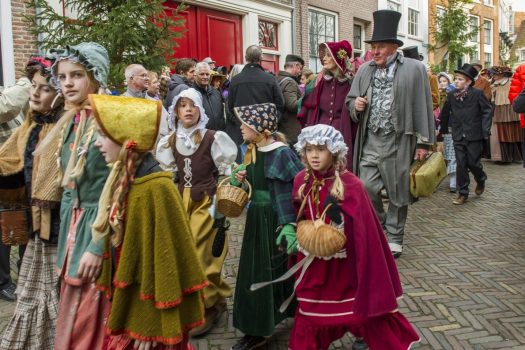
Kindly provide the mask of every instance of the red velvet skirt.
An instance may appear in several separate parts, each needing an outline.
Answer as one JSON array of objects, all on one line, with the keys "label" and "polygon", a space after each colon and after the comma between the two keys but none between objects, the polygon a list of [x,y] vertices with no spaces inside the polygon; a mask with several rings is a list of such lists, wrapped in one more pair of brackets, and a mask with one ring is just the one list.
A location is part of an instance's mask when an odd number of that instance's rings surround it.
[{"label": "red velvet skirt", "polygon": [[299,307],[296,313],[294,325],[291,332],[289,342],[289,349],[294,350],[327,350],[331,343],[343,337],[347,331],[355,336],[364,338],[370,350],[404,350],[409,349],[414,344],[420,341],[420,337],[405,317],[399,312],[390,313],[385,315],[365,320],[359,318],[353,315],[346,315],[339,319],[341,317],[323,317],[309,316],[302,314]]}]

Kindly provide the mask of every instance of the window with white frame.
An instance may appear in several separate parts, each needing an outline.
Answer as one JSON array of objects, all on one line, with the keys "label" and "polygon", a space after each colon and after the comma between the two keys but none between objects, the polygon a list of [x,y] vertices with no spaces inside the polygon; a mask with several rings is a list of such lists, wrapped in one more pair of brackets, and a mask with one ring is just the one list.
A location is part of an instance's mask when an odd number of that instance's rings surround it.
[{"label": "window with white frame", "polygon": [[399,12],[403,12],[401,10],[401,5],[400,1],[396,0],[387,0],[387,9]]},{"label": "window with white frame", "polygon": [[483,3],[486,5],[492,6],[493,4],[493,0],[483,0]]},{"label": "window with white frame", "polygon": [[484,20],[483,32],[484,34],[484,44],[487,45],[492,45],[492,21],[488,20]]},{"label": "window with white frame", "polygon": [[477,34],[471,36],[470,42],[473,43],[479,43],[480,38],[479,27],[479,20],[480,20],[478,16],[472,16],[472,14],[469,18],[469,28],[471,33],[475,33]]},{"label": "window with white frame", "polygon": [[518,51],[519,52],[518,56],[519,54],[519,60],[520,62],[524,62],[525,60],[525,48],[523,48]]},{"label": "window with white frame", "polygon": [[435,27],[436,25],[436,30],[438,31],[440,30],[439,21],[439,20],[443,18],[445,14],[445,8],[441,6],[436,6],[436,16],[435,21],[436,19]]},{"label": "window with white frame", "polygon": [[353,29],[353,53],[354,57],[360,57],[362,54],[364,47],[364,43],[363,41],[364,37],[364,33],[363,26],[360,24],[354,24]]},{"label": "window with white frame", "polygon": [[336,40],[336,36],[337,14],[310,8],[309,11],[309,65],[311,70],[317,73],[322,69],[322,64],[318,58],[318,47],[320,43]]},{"label": "window with white frame", "polygon": [[491,67],[492,65],[492,53],[488,52],[485,52],[484,55],[484,66],[487,67]]},{"label": "window with white frame", "polygon": [[415,36],[419,36],[419,29],[418,31],[419,23],[419,11],[415,10],[416,9],[409,8],[408,11],[408,34],[411,35]]},{"label": "window with white frame", "polygon": [[479,60],[479,51],[476,47],[475,50],[470,54],[469,55],[470,62],[474,61],[475,60]]}]

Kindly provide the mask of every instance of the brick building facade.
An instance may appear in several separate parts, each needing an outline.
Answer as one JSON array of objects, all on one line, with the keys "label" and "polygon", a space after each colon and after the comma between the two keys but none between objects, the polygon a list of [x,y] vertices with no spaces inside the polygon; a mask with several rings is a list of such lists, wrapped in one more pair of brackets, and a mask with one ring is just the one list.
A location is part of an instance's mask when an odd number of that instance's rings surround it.
[{"label": "brick building facade", "polygon": [[3,2],[0,10],[0,18],[2,23],[0,28],[2,71],[2,84],[9,85],[13,84],[15,79],[18,79],[23,72],[24,66],[30,56],[38,52],[36,44],[36,37],[31,34],[28,29],[28,24],[24,21],[25,16],[34,16],[36,11],[28,6],[28,0],[10,0]]},{"label": "brick building facade", "polygon": [[373,22],[372,14],[377,8],[377,1],[363,0],[358,0],[349,2],[337,0],[297,0],[295,3],[295,45],[296,53],[300,55],[305,59],[306,63],[314,72],[319,71],[319,63],[316,58],[318,44],[327,41],[337,41],[345,39],[349,41],[352,45],[354,56],[364,55],[366,51],[364,40],[371,38],[373,27]]},{"label": "brick building facade", "polygon": [[28,0],[11,0],[12,10],[12,17],[13,35],[14,45],[15,67],[17,79],[23,70],[25,64],[31,55],[38,53],[38,50],[36,44],[37,38],[28,31],[28,25],[23,18],[26,16],[35,16],[35,11],[27,5]]}]

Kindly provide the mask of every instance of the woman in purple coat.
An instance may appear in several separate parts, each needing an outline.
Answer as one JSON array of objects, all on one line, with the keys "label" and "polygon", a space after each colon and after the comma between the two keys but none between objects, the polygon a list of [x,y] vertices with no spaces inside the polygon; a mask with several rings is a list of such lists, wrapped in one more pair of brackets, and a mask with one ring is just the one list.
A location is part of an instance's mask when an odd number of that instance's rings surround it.
[{"label": "woman in purple coat", "polygon": [[320,44],[318,50],[318,56],[323,65],[323,68],[316,80],[315,88],[304,96],[298,116],[305,126],[310,126],[318,124],[326,124],[331,126],[340,131],[349,150],[347,154],[347,169],[352,171],[352,165],[353,143],[357,129],[357,124],[352,122],[348,111],[345,106],[345,99],[350,89],[353,74],[357,69],[357,67],[353,67],[351,62],[352,50],[350,43],[346,40],[336,42],[328,42]]}]

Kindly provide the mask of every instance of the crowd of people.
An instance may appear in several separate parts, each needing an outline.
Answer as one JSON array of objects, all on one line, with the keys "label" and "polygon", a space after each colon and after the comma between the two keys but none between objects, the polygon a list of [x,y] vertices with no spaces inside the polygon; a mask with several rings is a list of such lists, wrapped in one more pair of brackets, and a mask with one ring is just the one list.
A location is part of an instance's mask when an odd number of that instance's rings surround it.
[{"label": "crowd of people", "polygon": [[[227,299],[233,295],[233,326],[244,334],[231,350],[250,350],[264,345],[282,320],[293,316],[289,350],[326,349],[348,331],[356,337],[352,349],[408,349],[420,336],[398,309],[397,299],[403,294],[395,260],[402,255],[408,207],[414,200],[409,191],[411,163],[425,160],[441,141],[448,168],[450,190],[459,193],[452,203],[462,205],[469,197],[470,171],[476,180],[475,195],[482,195],[487,178],[481,164],[482,155],[500,163],[522,162],[523,151],[525,99],[525,65],[518,68],[513,78],[509,67],[482,68],[479,63],[466,64],[454,71],[454,78],[445,71],[434,76],[424,65],[416,47],[406,47],[396,36],[401,13],[381,9],[373,14],[375,26],[366,60],[352,57],[352,46],[346,41],[320,43],[317,52],[324,68],[315,75],[300,56],[289,54],[277,76],[262,69],[262,49],[255,44],[246,48],[245,63],[216,68],[213,59],[178,59],[172,76],[169,68],[156,73],[138,63],[127,66],[124,75],[126,90],[120,97],[108,93],[109,56],[104,46],[88,42],[50,50],[48,57],[31,57],[23,78],[0,93],[0,215],[8,215],[15,206],[27,214],[28,243],[19,247],[20,257],[18,287],[10,280],[10,245],[0,244],[0,298],[17,302],[15,311],[0,341],[0,349],[193,349],[189,339],[208,334],[227,310]],[[251,188],[235,289],[235,293],[221,274],[228,251],[228,219],[216,208],[218,181],[222,176],[231,186]]]}]

